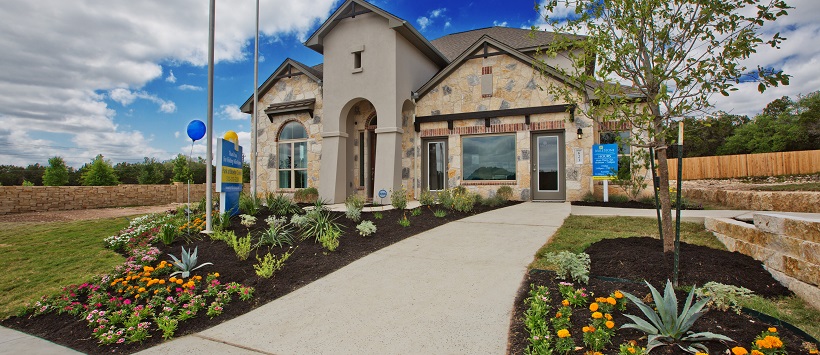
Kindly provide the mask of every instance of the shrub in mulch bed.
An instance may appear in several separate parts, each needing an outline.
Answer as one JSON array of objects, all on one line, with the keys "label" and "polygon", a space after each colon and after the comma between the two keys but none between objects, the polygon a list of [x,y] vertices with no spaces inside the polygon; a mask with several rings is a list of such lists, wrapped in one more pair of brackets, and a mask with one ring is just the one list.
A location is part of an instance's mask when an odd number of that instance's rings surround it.
[{"label": "shrub in mulch bed", "polygon": [[[617,291],[628,292],[640,298],[651,293],[642,280],[647,280],[661,292],[668,276],[671,272],[671,258],[662,257],[662,245],[660,240],[644,237],[603,240],[592,245],[585,251],[591,258],[591,277],[588,285],[573,285],[577,288],[584,287],[589,295],[588,305],[598,297],[606,297]],[[743,254],[681,243],[680,265],[681,269],[679,285],[684,286],[700,286],[709,281],[713,281],[748,288],[757,294],[768,298],[791,295],[790,291],[781,285],[763,268],[761,263]],[[695,332],[707,331],[727,336],[736,342],[725,344],[714,341],[704,343],[714,355],[728,353],[734,346],[742,346],[750,352],[755,339],[770,328],[775,326],[788,354],[808,353],[802,346],[806,339],[784,327],[770,324],[744,313],[738,314],[730,310],[726,312],[710,310],[695,322],[691,330]],[[517,295],[509,335],[508,354],[524,354],[529,344],[529,335],[522,320],[528,307],[524,302],[532,285],[549,287],[551,298],[552,314],[561,307],[562,297],[559,291],[559,281],[552,271],[532,270],[524,279]],[[616,332],[602,354],[619,354],[619,344],[636,341],[639,346],[646,346],[646,334],[634,329],[618,329],[621,325],[633,322],[623,314],[630,314],[645,318],[635,304],[628,303],[625,312],[612,311]],[[582,328],[589,325],[593,313],[587,306],[572,309],[570,333],[576,346],[584,346]],[[675,346],[663,346],[654,350],[651,354],[687,354]],[[688,293],[676,291],[680,311]],[[573,352],[581,354],[585,350]]]},{"label": "shrub in mulch bed", "polygon": [[[215,241],[206,236],[190,239],[179,238],[168,246],[156,241],[152,244],[159,249],[159,260],[170,260],[169,253],[179,257],[182,247],[192,251],[196,248],[200,264],[208,262],[213,263],[193,272],[192,275],[201,275],[203,279],[218,272],[218,278],[223,286],[232,283],[253,288],[253,298],[241,302],[235,292],[233,301],[223,307],[220,313],[210,317],[205,314],[210,305],[206,304],[200,315],[180,322],[173,337],[178,337],[200,331],[236,317],[293,291],[373,252],[422,232],[452,221],[491,210],[519,203],[512,201],[496,207],[477,205],[469,214],[446,209],[446,217],[435,217],[433,212],[443,208],[422,206],[416,216],[409,211],[390,210],[378,212],[383,218],[375,219],[376,212],[363,212],[360,219],[372,221],[378,229],[373,235],[361,237],[355,227],[358,223],[345,218],[343,212],[330,212],[342,226],[343,234],[338,248],[331,253],[312,239],[297,240],[292,247],[273,247],[263,246],[252,250],[247,260],[239,260],[232,248],[223,241]],[[163,341],[163,333],[154,327],[146,333],[147,338],[141,342],[105,345],[100,345],[97,338],[92,336],[87,319],[67,314],[46,313],[35,317],[11,317],[0,322],[3,326],[19,330],[86,353],[132,353],[158,344]],[[256,275],[253,265],[257,263],[256,256],[260,258],[269,253],[279,256],[288,251],[293,252],[282,270],[278,271],[270,278],[262,278]],[[234,231],[238,237],[243,237],[250,233],[256,239],[267,227],[265,219],[272,214],[264,207],[257,217],[255,225],[248,227],[241,224],[238,216],[232,217],[230,230]],[[397,222],[405,216],[410,222],[410,227],[403,227]]]}]

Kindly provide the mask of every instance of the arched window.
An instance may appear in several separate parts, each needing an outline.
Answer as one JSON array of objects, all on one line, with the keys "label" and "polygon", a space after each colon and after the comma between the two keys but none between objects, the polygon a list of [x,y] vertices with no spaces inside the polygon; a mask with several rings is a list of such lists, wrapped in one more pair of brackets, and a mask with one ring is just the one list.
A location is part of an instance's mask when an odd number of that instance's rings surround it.
[{"label": "arched window", "polygon": [[307,134],[304,128],[300,123],[292,121],[286,124],[281,130],[278,138],[279,174],[279,188],[307,188]]}]

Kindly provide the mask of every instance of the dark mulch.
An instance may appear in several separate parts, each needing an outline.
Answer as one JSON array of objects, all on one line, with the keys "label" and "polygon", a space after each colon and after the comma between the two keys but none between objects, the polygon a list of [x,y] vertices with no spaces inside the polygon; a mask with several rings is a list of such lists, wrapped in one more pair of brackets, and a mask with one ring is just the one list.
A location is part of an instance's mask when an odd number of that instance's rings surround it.
[{"label": "dark mulch", "polygon": [[[745,287],[762,296],[769,297],[791,295],[790,291],[781,285],[763,268],[761,263],[742,254],[681,243],[680,268],[680,285],[701,285],[709,281],[713,281]],[[591,245],[586,251],[591,257],[591,275],[630,280],[649,280],[661,293],[670,272],[672,258],[663,258],[661,241],[644,237],[604,240]],[[692,330],[696,332],[707,331],[725,335],[735,340],[737,344],[706,343],[712,353],[722,353],[734,346],[740,345],[748,349],[756,336],[772,325],[747,315],[731,312],[709,311],[696,322]],[[553,310],[560,306],[561,299],[555,273],[536,270],[525,277],[516,297],[514,314],[510,329],[509,354],[523,354],[526,348],[528,335],[521,320],[525,309],[524,302],[531,284],[548,286],[552,295]],[[648,288],[640,282],[619,282],[591,277],[587,288],[592,294],[605,297],[616,290],[626,291],[641,298],[649,294]],[[645,335],[637,330],[626,329],[617,331],[605,354],[617,354],[617,345],[630,340],[636,340],[644,347],[646,343]],[[579,346],[583,346],[581,328],[590,322],[591,312],[586,308],[573,310],[572,317],[574,342]],[[789,353],[801,353],[800,346],[804,340],[784,327],[777,327]],[[663,347],[652,354],[686,354],[676,347]],[[617,310],[613,315],[616,326],[632,322]],[[628,304],[626,313],[644,317],[636,306]],[[681,306],[688,295],[684,292],[676,292]]]},{"label": "dark mulch", "polygon": [[[198,247],[199,262],[213,262],[212,266],[207,266],[194,273],[203,275],[210,272],[219,272],[222,283],[235,282],[254,287],[254,298],[247,302],[235,300],[225,307],[223,314],[212,319],[204,315],[180,323],[176,337],[201,331],[236,317],[293,291],[373,252],[417,234],[448,222],[491,210],[496,208],[478,205],[472,213],[463,213],[447,210],[447,216],[440,218],[433,216],[433,210],[427,207],[420,207],[422,214],[413,217],[409,211],[405,212],[395,210],[383,211],[383,219],[375,219],[372,212],[362,212],[362,219],[372,221],[377,227],[377,233],[368,237],[361,237],[355,229],[357,224],[345,218],[343,213],[334,213],[343,227],[344,234],[336,251],[328,252],[311,239],[294,244],[296,250],[286,263],[285,267],[269,279],[259,278],[252,267],[256,262],[255,255],[262,256],[268,252],[268,247],[262,247],[254,251],[246,261],[240,261],[232,249],[224,242],[205,239],[186,244],[179,241],[169,246],[158,245],[163,254],[171,253],[179,257],[183,245],[187,248]],[[16,329],[86,353],[132,353],[162,343],[161,332],[153,332],[148,340],[141,344],[99,347],[86,322],[67,315],[48,315],[32,318],[12,317],[1,322],[3,326]],[[257,224],[250,230],[254,236],[261,230],[269,213],[263,210],[257,217]],[[248,234],[248,228],[240,224],[235,216],[232,220],[232,228],[240,237]],[[410,227],[402,227],[397,223],[404,213],[411,222]],[[287,249],[275,247],[269,251],[278,256]],[[497,208],[509,206],[519,202],[510,202]]]},{"label": "dark mulch", "polygon": [[[649,204],[637,201],[619,202],[611,201],[607,202],[597,201],[593,202],[579,201],[572,201],[571,205],[581,206],[600,207],[625,208],[644,209],[656,209],[655,204]],[[699,204],[694,204],[684,203],[681,208],[683,210],[704,210],[703,206]],[[676,206],[672,206],[673,212]]]}]

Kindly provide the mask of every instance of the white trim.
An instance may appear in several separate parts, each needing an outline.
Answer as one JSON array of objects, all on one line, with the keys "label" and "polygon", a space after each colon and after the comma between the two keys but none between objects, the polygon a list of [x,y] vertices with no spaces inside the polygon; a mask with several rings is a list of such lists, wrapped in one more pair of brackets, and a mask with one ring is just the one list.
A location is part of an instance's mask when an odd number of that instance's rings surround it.
[{"label": "white trim", "polygon": [[347,138],[348,134],[346,132],[336,131],[330,131],[328,132],[323,132],[320,134],[322,138],[340,137]]},{"label": "white trim", "polygon": [[399,127],[384,127],[382,128],[376,128],[374,132],[377,134],[384,133],[396,133],[403,134],[403,129]]}]

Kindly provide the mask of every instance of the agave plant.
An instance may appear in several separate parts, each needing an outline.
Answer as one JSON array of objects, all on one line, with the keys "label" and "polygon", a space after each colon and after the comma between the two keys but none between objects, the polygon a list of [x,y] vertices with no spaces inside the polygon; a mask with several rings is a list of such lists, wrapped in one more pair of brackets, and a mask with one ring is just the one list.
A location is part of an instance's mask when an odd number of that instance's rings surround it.
[{"label": "agave plant", "polygon": [[197,267],[197,260],[198,246],[193,253],[189,253],[183,246],[182,248],[181,260],[177,258],[172,254],[168,254],[173,260],[173,265],[179,270],[174,272],[170,276],[181,274],[181,278],[188,278],[191,272],[204,266],[213,264],[209,262],[198,265]]},{"label": "agave plant", "polygon": [[668,279],[663,296],[650,284],[645,281],[652,294],[657,311],[631,294],[624,292],[625,296],[638,307],[646,317],[648,321],[634,315],[625,315],[635,323],[624,324],[621,328],[632,328],[645,332],[648,336],[648,343],[645,351],[650,352],[653,348],[664,345],[676,345],[686,352],[693,353],[701,352],[708,353],[708,348],[701,342],[717,340],[724,341],[734,341],[726,336],[709,332],[703,332],[695,333],[689,330],[697,319],[705,313],[701,311],[710,299],[704,299],[692,305],[694,293],[694,288],[690,291],[681,313],[678,315],[677,300],[671,283]]}]

